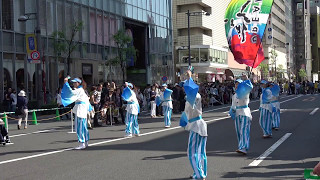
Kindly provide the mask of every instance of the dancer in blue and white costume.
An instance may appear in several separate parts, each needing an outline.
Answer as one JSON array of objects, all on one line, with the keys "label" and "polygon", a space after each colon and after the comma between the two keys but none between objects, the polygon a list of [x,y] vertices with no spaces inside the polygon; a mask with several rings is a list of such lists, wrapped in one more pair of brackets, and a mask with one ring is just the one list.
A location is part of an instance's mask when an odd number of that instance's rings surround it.
[{"label": "dancer in blue and white costume", "polygon": [[277,131],[279,130],[280,124],[280,107],[279,96],[280,88],[277,84],[273,83],[271,83],[270,86],[270,88],[272,92],[273,97],[272,98],[271,104],[273,108],[272,115],[272,129],[275,129]]},{"label": "dancer in blue and white costume", "polygon": [[127,86],[123,91],[122,97],[127,103],[126,111],[127,111],[125,120],[126,126],[125,133],[125,137],[132,137],[132,133],[135,136],[139,136],[140,134],[138,122],[138,116],[140,109],[138,101],[136,97],[136,94],[132,91],[133,87],[134,86],[130,83],[127,83],[126,82]]},{"label": "dancer in blue and white costume", "polygon": [[162,106],[164,117],[165,127],[168,128],[171,126],[171,122],[172,110],[173,108],[171,94],[172,94],[172,90],[167,89],[167,85],[165,84],[162,85],[163,89],[162,88],[163,92],[160,97],[160,98],[162,102]]},{"label": "dancer in blue and white costume", "polygon": [[272,114],[273,108],[271,103],[273,95],[269,87],[268,86],[268,82],[264,80],[261,81],[262,87],[262,93],[260,99],[260,120],[259,122],[261,127],[263,131],[263,138],[268,138],[272,137]]},{"label": "dancer in blue and white costume", "polygon": [[190,131],[189,138],[187,153],[190,162],[194,172],[190,177],[192,179],[202,179],[204,180],[207,176],[207,158],[206,154],[207,130],[207,126],[206,122],[202,119],[202,115],[201,94],[197,93],[199,88],[193,81],[191,77],[191,71],[188,70],[187,73],[189,78],[184,84],[184,88],[186,93],[187,99],[184,112],[181,118],[180,123],[181,126],[185,127],[186,130]]},{"label": "dancer in blue and white costume", "polygon": [[253,88],[253,86],[250,80],[249,81],[246,75],[243,76],[244,82],[240,79],[236,80],[235,85],[236,93],[233,95],[232,100],[232,105],[229,113],[235,123],[235,127],[238,140],[238,148],[236,152],[246,155],[250,145],[250,130],[252,118],[251,112],[249,107],[248,106],[250,100],[249,97],[250,93]]},{"label": "dancer in blue and white costume", "polygon": [[67,106],[75,101],[75,105],[72,111],[75,115],[75,123],[77,135],[78,136],[79,146],[74,149],[78,150],[87,148],[88,146],[89,136],[89,132],[87,126],[87,116],[89,111],[92,111],[92,108],[90,104],[89,99],[81,85],[82,82],[78,77],[70,81],[73,83],[74,90],[71,88],[68,82],[68,78],[64,78],[64,85],[61,94],[62,105]]}]

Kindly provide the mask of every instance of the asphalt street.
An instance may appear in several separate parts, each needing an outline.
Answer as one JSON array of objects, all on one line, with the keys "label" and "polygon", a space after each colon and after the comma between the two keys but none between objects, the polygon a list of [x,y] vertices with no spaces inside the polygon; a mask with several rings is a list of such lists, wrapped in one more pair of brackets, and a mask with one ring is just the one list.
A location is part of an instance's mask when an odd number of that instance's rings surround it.
[{"label": "asphalt street", "polygon": [[[125,125],[106,126],[90,130],[90,136],[89,147],[84,150],[72,150],[78,145],[76,135],[71,133],[71,120],[57,121],[40,121],[39,125],[31,125],[25,130],[17,130],[14,122],[9,123],[9,131],[13,144],[0,147],[0,179],[21,180],[67,179],[72,180],[86,179],[129,180],[182,180],[187,179],[193,173],[186,154],[188,136],[188,132],[178,126],[180,115],[174,114],[171,128],[164,128],[163,118],[152,119],[146,114],[140,114],[139,121],[141,136],[133,138],[124,138]],[[312,168],[319,162],[320,134],[320,111],[316,109],[320,107],[320,95],[309,95],[287,96],[280,97],[281,107],[281,126],[279,131],[274,131],[271,139],[262,139],[262,131],[259,124],[259,101],[255,100],[250,103],[253,118],[251,129],[250,150],[246,156],[236,153],[237,142],[233,120],[227,115],[230,105],[216,106],[204,110],[203,118],[208,124],[207,154],[208,158],[208,180],[221,179],[303,179],[303,171],[307,168]],[[268,156],[262,156],[266,151]]]}]

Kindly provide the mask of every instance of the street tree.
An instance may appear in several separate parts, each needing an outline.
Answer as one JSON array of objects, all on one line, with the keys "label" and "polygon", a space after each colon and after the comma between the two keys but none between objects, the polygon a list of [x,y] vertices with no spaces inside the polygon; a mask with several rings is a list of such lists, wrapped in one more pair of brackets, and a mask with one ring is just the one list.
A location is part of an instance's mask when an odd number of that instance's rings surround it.
[{"label": "street tree", "polygon": [[113,35],[113,38],[117,46],[117,56],[114,57],[114,58],[107,60],[106,65],[111,66],[120,66],[122,72],[122,76],[123,84],[125,81],[127,64],[128,62],[128,59],[133,58],[135,62],[136,58],[137,49],[133,46],[132,42],[132,38],[126,34],[124,30],[120,29],[117,33]]},{"label": "street tree", "polygon": [[73,24],[68,27],[67,27],[70,33],[67,33],[63,31],[57,31],[53,32],[52,37],[53,38],[55,39],[54,46],[54,52],[57,58],[63,57],[67,59],[67,73],[69,76],[70,72],[71,53],[79,46],[80,42],[80,41],[75,39],[78,34],[83,28],[83,22],[81,21],[77,21],[79,22],[74,22]]},{"label": "street tree", "polygon": [[262,74],[262,78],[264,79],[268,76],[269,70],[269,65],[267,64],[262,63],[258,66]]},{"label": "street tree", "polygon": [[306,70],[304,69],[300,69],[298,73],[300,78],[302,79],[300,80],[305,80],[305,79],[307,76]]}]

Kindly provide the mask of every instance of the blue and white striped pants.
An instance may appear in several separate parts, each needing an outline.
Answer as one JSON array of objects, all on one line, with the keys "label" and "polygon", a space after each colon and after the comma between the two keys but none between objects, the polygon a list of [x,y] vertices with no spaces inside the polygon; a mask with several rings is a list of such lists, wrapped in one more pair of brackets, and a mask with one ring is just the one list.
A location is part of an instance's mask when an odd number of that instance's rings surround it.
[{"label": "blue and white striped pants", "polygon": [[280,110],[276,110],[278,111],[272,113],[273,118],[272,119],[272,127],[275,128],[279,128],[280,126]]},{"label": "blue and white striped pants", "polygon": [[194,172],[193,176],[195,179],[206,178],[207,174],[207,164],[206,147],[207,137],[201,136],[199,134],[192,131],[190,131],[189,138],[188,149],[187,151],[188,157]]},{"label": "blue and white striped pants", "polygon": [[78,138],[78,141],[82,143],[87,142],[89,139],[89,132],[87,126],[87,120],[88,119],[84,118],[75,117],[76,125],[75,123],[76,127],[76,130]]},{"label": "blue and white striped pants", "polygon": [[137,134],[141,133],[139,131],[138,119],[137,121],[138,115],[134,115],[127,112],[126,115],[126,129],[125,131],[126,135],[135,134],[139,135]]},{"label": "blue and white striped pants", "polygon": [[263,134],[266,135],[272,135],[272,114],[269,110],[262,108],[260,108],[260,120],[259,122],[261,127],[263,131]]},{"label": "blue and white striped pants", "polygon": [[167,106],[163,106],[164,119],[165,125],[166,126],[171,126],[171,121],[172,109],[171,108]]},{"label": "blue and white striped pants", "polygon": [[250,134],[251,120],[249,117],[245,116],[237,116],[235,119],[235,127],[238,140],[238,148],[239,150],[243,150],[248,151],[250,146]]}]

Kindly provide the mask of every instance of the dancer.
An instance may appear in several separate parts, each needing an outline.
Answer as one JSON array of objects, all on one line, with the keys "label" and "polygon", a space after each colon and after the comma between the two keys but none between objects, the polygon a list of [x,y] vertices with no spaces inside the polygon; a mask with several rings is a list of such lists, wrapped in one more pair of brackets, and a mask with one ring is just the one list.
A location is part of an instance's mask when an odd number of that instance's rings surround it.
[{"label": "dancer", "polygon": [[249,98],[250,92],[253,88],[253,86],[251,82],[245,74],[243,77],[244,82],[240,79],[237,79],[235,83],[235,87],[236,91],[232,98],[232,105],[229,113],[235,123],[235,127],[238,140],[238,148],[236,152],[246,155],[248,150],[249,150],[250,140],[250,130],[252,117],[250,109],[248,106],[250,100]]},{"label": "dancer", "polygon": [[76,130],[78,138],[79,146],[74,149],[80,150],[88,147],[89,136],[89,132],[87,126],[87,120],[88,112],[92,111],[92,107],[90,104],[89,99],[82,86],[84,82],[78,78],[71,80],[72,81],[74,90],[71,88],[68,82],[69,78],[65,78],[64,81],[64,85],[61,94],[62,105],[67,106],[75,101],[75,105],[72,111],[75,115]]},{"label": "dancer", "polygon": [[189,138],[187,153],[192,167],[194,172],[190,177],[192,179],[201,179],[205,180],[207,173],[207,158],[206,154],[207,130],[207,126],[206,122],[202,118],[202,110],[201,97],[198,91],[199,87],[193,81],[191,77],[191,71],[189,70],[187,71],[188,79],[184,84],[184,88],[187,96],[187,100],[184,111],[181,118],[180,123],[181,126],[185,127],[186,130],[190,131]]},{"label": "dancer", "polygon": [[136,94],[132,91],[133,87],[134,86],[130,83],[126,83],[126,85],[127,87],[123,90],[122,97],[126,102],[127,100],[127,105],[126,112],[127,110],[126,117],[126,121],[125,119],[126,126],[125,133],[125,137],[132,137],[132,133],[135,136],[139,136],[140,134],[138,122],[138,115],[140,111],[140,107],[138,101],[136,97]]},{"label": "dancer", "polygon": [[162,85],[163,89],[162,88],[163,92],[160,97],[160,98],[162,102],[163,111],[164,117],[165,127],[168,128],[171,126],[171,120],[172,110],[173,108],[171,95],[173,91],[169,89],[168,89],[166,84],[164,84]]},{"label": "dancer", "polygon": [[262,93],[260,99],[260,120],[259,122],[261,127],[263,131],[263,138],[271,138],[272,136],[272,112],[273,110],[271,102],[272,100],[272,93],[269,87],[268,86],[268,82],[264,80],[261,81],[262,87]]},{"label": "dancer", "polygon": [[273,109],[272,114],[272,129],[275,129],[277,131],[279,130],[280,124],[280,103],[278,99],[279,97],[280,88],[279,85],[275,84],[276,83],[271,83],[270,86],[270,88],[272,92],[272,99],[271,104]]}]

